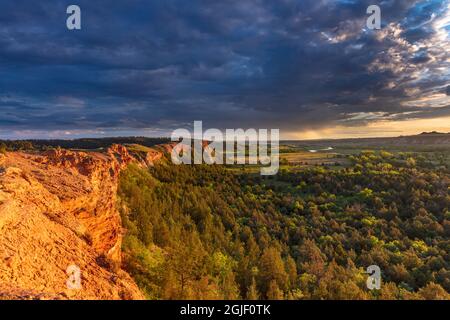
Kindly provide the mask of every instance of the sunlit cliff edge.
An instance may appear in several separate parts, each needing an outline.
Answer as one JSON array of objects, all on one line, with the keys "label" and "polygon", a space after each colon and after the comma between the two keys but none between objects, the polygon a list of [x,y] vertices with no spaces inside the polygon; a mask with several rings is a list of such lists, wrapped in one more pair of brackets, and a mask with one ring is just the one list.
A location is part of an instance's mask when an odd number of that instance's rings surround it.
[{"label": "sunlit cliff edge", "polygon": [[[80,152],[58,149],[40,153],[10,152],[0,156],[0,299],[143,299],[144,297],[130,276],[120,268],[123,230],[120,216],[116,208],[116,195],[120,171],[133,161],[145,165],[150,165],[162,158],[164,149],[171,146],[149,149],[143,157],[137,158],[131,155],[125,146],[114,145],[105,152]],[[71,264],[77,266],[81,272],[81,289],[70,289],[67,285],[68,276],[67,269]]]}]

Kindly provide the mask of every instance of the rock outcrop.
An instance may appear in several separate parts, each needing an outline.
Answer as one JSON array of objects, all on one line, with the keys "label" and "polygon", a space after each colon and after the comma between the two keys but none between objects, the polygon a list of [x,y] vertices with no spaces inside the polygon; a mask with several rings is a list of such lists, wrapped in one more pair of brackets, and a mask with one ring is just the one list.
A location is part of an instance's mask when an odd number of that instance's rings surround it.
[{"label": "rock outcrop", "polygon": [[[120,170],[135,160],[125,147],[115,144],[106,153],[80,152],[59,149],[40,154],[13,152],[0,156],[0,298],[25,299],[142,299],[143,296],[130,276],[120,268],[121,258],[121,245],[123,233],[120,216],[116,209],[116,195]],[[70,265],[80,269],[81,288],[74,288],[66,283],[70,279],[67,270]],[[148,156],[152,163],[163,156],[156,151]]]}]

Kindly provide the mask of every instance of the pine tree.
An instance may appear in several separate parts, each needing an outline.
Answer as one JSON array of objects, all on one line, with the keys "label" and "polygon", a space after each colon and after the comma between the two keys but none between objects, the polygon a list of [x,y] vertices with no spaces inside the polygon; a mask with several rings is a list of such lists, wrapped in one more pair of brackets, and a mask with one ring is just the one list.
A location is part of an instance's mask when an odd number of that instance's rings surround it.
[{"label": "pine tree", "polygon": [[272,300],[281,300],[285,297],[283,297],[283,293],[278,286],[275,280],[271,280],[269,284],[267,294],[267,299]]},{"label": "pine tree", "polygon": [[255,278],[253,276],[252,281],[252,282],[247,291],[247,300],[259,300],[259,295],[256,284]]}]

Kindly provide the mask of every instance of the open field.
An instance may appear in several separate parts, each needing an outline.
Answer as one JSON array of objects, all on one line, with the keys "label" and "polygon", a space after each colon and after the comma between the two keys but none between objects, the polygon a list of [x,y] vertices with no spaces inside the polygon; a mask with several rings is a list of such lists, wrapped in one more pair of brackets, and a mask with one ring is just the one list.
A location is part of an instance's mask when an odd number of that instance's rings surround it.
[{"label": "open field", "polygon": [[288,162],[288,164],[295,165],[328,165],[326,166],[343,165],[341,166],[348,164],[348,161],[345,156],[334,152],[317,152],[303,151],[294,152],[286,153],[280,155],[281,160],[284,160]]},{"label": "open field", "polygon": [[[414,158],[421,166],[431,168],[450,168],[450,142],[448,138],[449,134],[425,134],[417,136],[392,138],[355,139],[333,140],[299,141],[282,141],[279,148],[280,156],[280,170],[298,171],[304,168],[319,166],[324,166],[331,169],[338,169],[348,167],[352,164],[352,158],[364,152],[378,154],[384,154],[393,158],[400,163],[405,163],[408,158]],[[236,165],[234,166],[227,166],[229,170],[239,173],[258,173],[260,165]]]}]

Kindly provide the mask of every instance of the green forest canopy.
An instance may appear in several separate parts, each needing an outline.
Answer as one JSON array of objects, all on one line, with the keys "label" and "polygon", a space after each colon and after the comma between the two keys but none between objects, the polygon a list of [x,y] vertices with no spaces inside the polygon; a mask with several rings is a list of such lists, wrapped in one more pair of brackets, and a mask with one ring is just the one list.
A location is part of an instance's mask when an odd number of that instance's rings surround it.
[{"label": "green forest canopy", "polygon": [[[132,165],[122,174],[119,191],[119,205],[127,232],[123,243],[125,268],[129,271],[149,299],[449,299],[450,283],[450,240],[450,175],[447,167],[430,168],[413,158],[400,159],[387,152],[365,152],[351,157],[352,167],[333,170],[318,166],[295,171],[283,170],[275,177],[265,178],[252,174],[231,172],[222,166],[186,165],[177,166],[163,163],[147,169]],[[379,265],[383,273],[381,290],[367,290],[365,269],[372,264]]]}]

